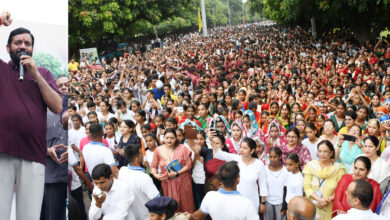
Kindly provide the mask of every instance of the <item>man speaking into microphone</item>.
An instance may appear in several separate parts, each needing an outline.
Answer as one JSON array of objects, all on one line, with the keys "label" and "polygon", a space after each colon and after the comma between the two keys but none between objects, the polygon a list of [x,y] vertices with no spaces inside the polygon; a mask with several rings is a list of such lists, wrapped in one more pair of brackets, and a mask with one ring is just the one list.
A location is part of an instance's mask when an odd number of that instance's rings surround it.
[{"label": "man speaking into microphone", "polygon": [[[9,219],[10,214],[13,194],[15,191],[16,199],[16,219],[29,219],[34,220],[39,219],[42,202],[44,186],[44,176],[47,150],[45,137],[47,128],[46,120],[47,108],[56,113],[62,112],[62,100],[52,74],[45,68],[37,67],[35,62],[32,57],[34,42],[34,38],[30,31],[24,28],[17,28],[10,33],[6,47],[7,51],[10,55],[11,61],[7,63],[0,59],[0,174],[0,213],[1,219]],[[9,26],[12,22],[11,16],[9,12],[2,12],[0,15],[0,31],[4,31],[4,26]],[[25,68],[21,73],[20,63]],[[19,80],[22,73],[23,73],[23,80]]]}]

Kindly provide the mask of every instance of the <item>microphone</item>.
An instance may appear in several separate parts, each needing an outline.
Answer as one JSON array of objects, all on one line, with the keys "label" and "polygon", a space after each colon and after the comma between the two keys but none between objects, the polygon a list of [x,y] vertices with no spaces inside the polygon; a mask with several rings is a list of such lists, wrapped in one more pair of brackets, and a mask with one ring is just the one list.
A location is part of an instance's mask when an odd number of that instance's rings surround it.
[{"label": "microphone", "polygon": [[[23,81],[24,79],[24,70],[23,63],[22,65],[20,61],[19,63],[19,81]],[[28,54],[24,51],[21,51],[20,54],[19,60],[21,61],[20,57],[23,55],[27,55]]]}]

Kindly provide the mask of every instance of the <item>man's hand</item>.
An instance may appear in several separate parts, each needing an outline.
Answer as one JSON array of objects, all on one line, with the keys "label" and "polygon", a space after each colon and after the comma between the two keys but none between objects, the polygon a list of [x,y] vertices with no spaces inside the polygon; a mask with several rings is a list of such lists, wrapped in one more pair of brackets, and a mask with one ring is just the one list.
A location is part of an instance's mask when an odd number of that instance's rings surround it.
[{"label": "man's hand", "polygon": [[1,20],[2,20],[1,24],[5,26],[8,26],[12,24],[11,14],[9,12],[5,11],[1,13],[0,16]]},{"label": "man's hand", "polygon": [[47,151],[47,156],[48,156],[58,164],[59,164],[59,161],[56,153],[54,147],[50,148],[48,148]]},{"label": "man's hand", "polygon": [[60,164],[64,163],[68,161],[68,151],[66,151],[62,154],[61,155],[58,161],[59,161]]},{"label": "man's hand", "polygon": [[67,162],[68,154],[69,153],[65,152],[64,152],[59,159],[57,156],[56,150],[59,148],[62,148],[66,150],[67,150],[67,146],[63,145],[64,144],[59,144],[47,149],[47,156],[48,156],[52,159],[58,164],[65,163],[63,162]]},{"label": "man's hand", "polygon": [[94,197],[96,202],[95,205],[99,208],[101,208],[103,203],[104,203],[104,202],[106,198],[106,195],[103,191],[103,196],[102,194],[99,198],[99,196],[94,194],[93,197]]},{"label": "man's hand", "polygon": [[27,55],[22,55],[21,58],[22,59],[20,63],[24,66],[33,77],[36,78],[36,75],[39,74],[40,74],[37,69],[35,61],[33,60],[31,56]]}]

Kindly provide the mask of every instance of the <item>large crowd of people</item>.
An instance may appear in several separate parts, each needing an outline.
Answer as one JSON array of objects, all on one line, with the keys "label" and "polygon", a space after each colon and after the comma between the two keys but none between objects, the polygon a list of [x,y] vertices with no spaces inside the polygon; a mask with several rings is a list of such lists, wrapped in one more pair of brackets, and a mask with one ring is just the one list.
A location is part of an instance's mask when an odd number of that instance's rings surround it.
[{"label": "large crowd of people", "polygon": [[[320,39],[314,39],[302,27],[288,28],[264,22],[256,24],[210,29],[208,38],[196,33],[176,36],[149,51],[126,53],[122,56],[89,63],[84,59],[80,64],[73,59],[69,62],[69,166],[72,173],[71,193],[76,202],[81,219],[132,219],[149,219],[164,219],[203,219],[208,215],[213,219],[262,219],[266,220],[299,219],[294,213],[303,208],[297,206],[298,201],[313,212],[315,219],[342,219],[360,212],[367,216],[380,215],[390,219],[390,149],[388,140],[390,127],[390,38],[384,38],[360,43],[348,31],[336,31],[324,34]],[[90,209],[84,207],[83,194],[87,193],[91,199]],[[174,207],[169,213],[156,211],[158,205]],[[160,201],[153,200],[161,195]],[[175,211],[184,215],[175,215]]]}]

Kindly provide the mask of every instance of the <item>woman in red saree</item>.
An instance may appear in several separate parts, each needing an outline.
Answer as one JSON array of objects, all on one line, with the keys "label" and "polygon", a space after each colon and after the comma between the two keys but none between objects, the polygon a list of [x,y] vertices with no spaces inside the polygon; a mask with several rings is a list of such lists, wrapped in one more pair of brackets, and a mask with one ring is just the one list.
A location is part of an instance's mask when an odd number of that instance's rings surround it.
[{"label": "woman in red saree", "polygon": [[335,193],[335,199],[334,197],[332,216],[334,217],[339,214],[345,214],[348,210],[352,208],[347,201],[346,191],[350,183],[356,180],[365,180],[370,183],[373,188],[373,195],[374,197],[371,203],[370,208],[374,213],[381,202],[382,196],[380,186],[376,181],[367,177],[368,173],[370,172],[371,166],[371,162],[367,157],[363,156],[358,156],[355,160],[353,168],[353,174],[345,174],[340,180],[336,188]]}]

